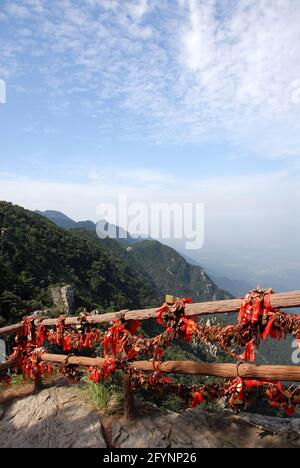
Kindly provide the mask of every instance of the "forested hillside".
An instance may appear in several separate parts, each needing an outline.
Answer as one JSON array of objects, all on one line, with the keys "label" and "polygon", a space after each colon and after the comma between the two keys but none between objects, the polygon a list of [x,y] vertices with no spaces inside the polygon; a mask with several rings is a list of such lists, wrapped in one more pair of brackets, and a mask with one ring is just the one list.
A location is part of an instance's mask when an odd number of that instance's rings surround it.
[{"label": "forested hillside", "polygon": [[0,202],[0,318],[1,322],[10,322],[31,311],[52,306],[51,293],[51,286],[59,284],[71,284],[75,289],[76,309],[85,307],[90,310],[96,308],[101,310],[143,307],[161,303],[155,291],[150,289],[128,265],[117,255],[104,249],[98,241],[82,235],[78,232],[67,231],[58,227],[38,214],[33,213],[20,207],[4,202]]},{"label": "forested hillside", "polygon": [[166,291],[172,291],[179,297],[192,297],[194,302],[200,302],[206,300],[217,300],[228,299],[232,297],[229,293],[217,287],[215,283],[210,279],[201,267],[197,266],[191,265],[177,252],[173,249],[156,241],[151,241],[147,240],[133,245],[127,249],[128,255],[132,256],[142,266],[145,271],[151,278],[160,294]]}]

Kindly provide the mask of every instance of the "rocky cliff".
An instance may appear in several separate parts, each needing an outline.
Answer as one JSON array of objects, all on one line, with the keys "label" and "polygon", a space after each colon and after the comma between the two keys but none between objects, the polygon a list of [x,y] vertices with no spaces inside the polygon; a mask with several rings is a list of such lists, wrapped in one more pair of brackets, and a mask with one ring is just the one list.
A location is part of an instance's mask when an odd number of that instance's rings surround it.
[{"label": "rocky cliff", "polygon": [[0,447],[43,447],[57,447],[74,448],[78,447],[95,448],[131,448],[135,447],[154,448],[255,448],[300,447],[300,419],[282,419],[243,413],[238,416],[225,412],[210,413],[200,410],[190,410],[179,413],[166,412],[150,406],[141,408],[139,418],[128,422],[119,417],[109,417],[96,411],[83,397],[79,389],[57,385],[43,390],[37,395],[30,394],[31,389],[25,387],[22,394],[17,397],[8,391],[2,395],[0,402]]}]

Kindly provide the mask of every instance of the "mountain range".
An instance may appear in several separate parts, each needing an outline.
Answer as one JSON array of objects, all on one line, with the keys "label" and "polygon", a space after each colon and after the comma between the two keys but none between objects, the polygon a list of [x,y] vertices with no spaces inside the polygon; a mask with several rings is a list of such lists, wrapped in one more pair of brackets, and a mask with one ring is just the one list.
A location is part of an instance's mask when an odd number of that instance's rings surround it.
[{"label": "mountain range", "polygon": [[101,311],[151,307],[159,306],[163,301],[166,293],[182,296],[192,296],[195,301],[229,298],[230,294],[218,288],[200,267],[192,266],[174,250],[155,241],[138,239],[125,243],[109,238],[100,240],[95,231],[95,225],[90,220],[78,223],[58,212],[35,213],[7,202],[0,202],[0,321],[4,323],[13,322],[22,316],[39,309],[52,307],[51,287],[58,285],[70,284],[74,286],[76,311],[97,309]]},{"label": "mountain range", "polygon": [[[151,240],[150,238],[146,239],[129,233],[120,227],[107,223],[104,229],[116,228],[116,239],[125,246],[129,244],[131,246],[135,243],[135,247],[131,255],[139,261],[143,260],[140,255],[146,252],[146,256],[153,253],[156,260],[162,260],[160,254],[164,253],[163,257],[173,256],[172,262],[176,264],[176,260],[179,261],[183,278],[178,282],[176,291],[181,289],[180,284],[186,284],[186,278],[187,270],[189,270],[188,275],[194,278],[187,281],[193,284],[190,289],[194,292],[194,286],[197,279],[196,277],[200,270],[202,271],[201,275],[206,275],[208,282],[212,285],[208,287],[209,292],[204,295],[209,296],[215,293],[213,286],[216,285],[222,290],[227,290],[232,296],[244,296],[250,290],[253,285],[241,280],[233,280],[225,276],[220,277],[211,272],[207,275],[199,263],[181,251],[177,251],[173,248],[169,248],[164,244],[158,242],[150,244],[145,242],[145,240]],[[84,229],[96,233],[96,223],[90,220],[76,222],[72,219],[59,211],[49,210],[44,211],[37,211],[35,212],[45,217],[61,227],[67,229]],[[152,262],[147,262],[147,268],[152,269],[152,276],[154,273]],[[137,247],[137,243],[144,242],[142,247]],[[170,272],[165,280],[168,283],[167,279],[170,274]],[[158,261],[158,266],[161,264]],[[202,277],[199,281],[202,282]],[[192,267],[199,267],[200,269]],[[184,258],[185,262],[182,261]]]},{"label": "mountain range", "polygon": [[[151,240],[145,240],[140,237],[136,237],[120,228],[116,226],[117,238],[117,242],[122,244],[125,249],[121,249],[116,246],[116,242],[112,239],[99,239],[105,248],[119,255],[128,263],[134,261],[135,267],[139,266],[144,272],[159,296],[163,297],[166,291],[171,291],[178,296],[193,296],[195,302],[203,300],[215,300],[232,297],[228,292],[218,288],[215,284],[200,266],[192,265],[181,255],[173,249],[157,241]],[[89,220],[76,222],[61,212],[48,210],[43,212],[37,212],[62,228],[80,230],[83,235],[85,230],[90,231],[90,235],[96,239],[96,224]]]},{"label": "mountain range", "polygon": [[[94,222],[90,220],[82,221],[77,222],[72,219],[66,215],[58,211],[53,210],[49,210],[43,211],[36,210],[35,212],[40,215],[45,217],[53,222],[58,226],[67,229],[84,229],[96,232],[97,226]],[[107,222],[103,222],[103,229],[101,229],[102,239],[108,236],[109,231],[115,232],[116,238],[119,242],[125,242],[131,244],[138,242],[144,239],[144,238],[129,233],[122,228],[123,227],[116,226]]]}]

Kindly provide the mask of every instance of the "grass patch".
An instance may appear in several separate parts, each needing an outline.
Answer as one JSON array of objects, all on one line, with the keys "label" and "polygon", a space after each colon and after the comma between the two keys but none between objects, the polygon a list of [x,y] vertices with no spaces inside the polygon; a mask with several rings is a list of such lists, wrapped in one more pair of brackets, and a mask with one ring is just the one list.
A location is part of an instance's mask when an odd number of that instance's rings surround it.
[{"label": "grass patch", "polygon": [[23,375],[21,374],[12,373],[10,376],[10,380],[9,387],[12,387],[22,385],[22,384],[27,383],[32,381],[32,379],[25,379]]},{"label": "grass patch", "polygon": [[13,373],[9,374],[9,383],[7,384],[3,382],[0,382],[0,390],[2,391],[23,385],[29,382],[31,382],[31,379],[25,379],[23,375],[21,374],[16,373]]},{"label": "grass patch", "polygon": [[96,383],[86,380],[84,384],[83,391],[86,396],[91,403],[100,411],[104,411],[110,415],[118,413],[122,411],[123,407],[123,395],[120,389],[116,385],[109,383]]}]

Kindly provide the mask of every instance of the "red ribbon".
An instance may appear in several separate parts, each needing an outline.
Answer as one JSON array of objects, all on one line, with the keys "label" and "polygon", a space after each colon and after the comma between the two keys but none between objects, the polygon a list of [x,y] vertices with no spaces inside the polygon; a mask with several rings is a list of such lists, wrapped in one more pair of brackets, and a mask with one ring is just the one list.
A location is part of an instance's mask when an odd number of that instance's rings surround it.
[{"label": "red ribbon", "polygon": [[204,400],[203,394],[201,392],[197,391],[198,392],[195,392],[193,396],[192,407],[194,408],[198,405],[202,403]]},{"label": "red ribbon", "polygon": [[187,319],[186,317],[182,317],[181,322],[182,324],[180,328],[184,332],[185,336],[185,340],[188,344],[196,330],[196,325],[195,321],[191,319]]}]

